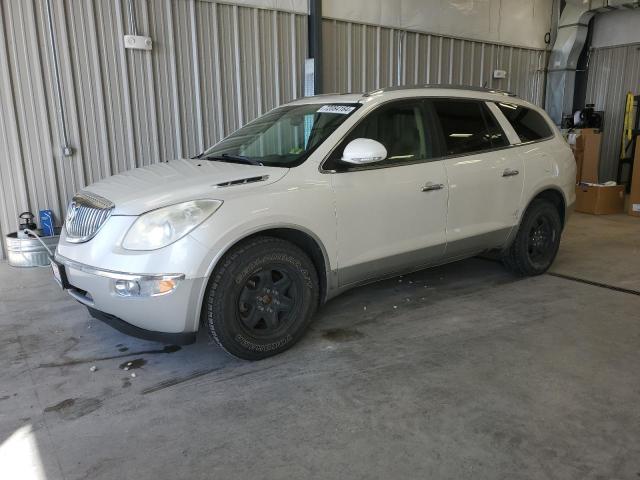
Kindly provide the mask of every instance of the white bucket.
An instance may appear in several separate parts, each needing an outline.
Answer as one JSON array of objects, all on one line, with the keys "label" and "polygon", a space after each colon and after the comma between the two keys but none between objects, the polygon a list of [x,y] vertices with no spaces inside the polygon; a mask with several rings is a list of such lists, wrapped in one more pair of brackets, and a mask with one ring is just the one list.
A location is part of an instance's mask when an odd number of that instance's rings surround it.
[{"label": "white bucket", "polygon": [[[49,254],[42,244],[35,238],[28,238],[22,239],[17,237],[17,233],[15,232],[6,236],[6,241],[8,260],[9,265],[16,267],[40,267],[49,265]],[[60,228],[55,228],[56,235],[47,237],[41,236],[41,239],[53,253],[57,246],[59,240]],[[35,232],[41,234],[40,229]]]}]

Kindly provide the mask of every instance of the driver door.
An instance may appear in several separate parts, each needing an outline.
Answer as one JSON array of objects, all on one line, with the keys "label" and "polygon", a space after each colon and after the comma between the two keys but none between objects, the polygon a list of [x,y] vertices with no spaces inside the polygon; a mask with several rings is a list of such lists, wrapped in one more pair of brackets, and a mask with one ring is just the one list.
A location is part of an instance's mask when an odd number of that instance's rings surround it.
[{"label": "driver door", "polygon": [[[446,242],[445,225],[447,213],[448,185],[445,168],[442,161],[432,161],[436,151],[435,136],[421,98],[389,102],[377,108],[366,116],[337,148],[324,166],[324,170],[330,170],[336,205],[338,253],[338,282],[343,286],[422,268],[434,263],[444,255]],[[340,160],[347,144],[355,138],[368,138],[382,143],[387,150],[387,160],[362,166],[351,165]]]}]

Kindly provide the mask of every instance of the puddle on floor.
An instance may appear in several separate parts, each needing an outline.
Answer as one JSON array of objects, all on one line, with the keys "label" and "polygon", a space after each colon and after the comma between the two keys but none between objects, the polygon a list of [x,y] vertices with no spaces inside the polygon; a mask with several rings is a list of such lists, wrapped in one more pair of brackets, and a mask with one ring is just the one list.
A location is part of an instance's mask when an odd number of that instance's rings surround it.
[{"label": "puddle on floor", "polygon": [[334,328],[334,329],[323,330],[322,336],[324,339],[329,340],[335,342],[345,342],[357,339],[364,337],[363,333],[359,331],[354,329]]},{"label": "puddle on floor", "polygon": [[144,366],[148,362],[144,359],[142,358],[138,358],[123,363],[119,365],[119,368],[123,370],[131,370],[138,369]]}]

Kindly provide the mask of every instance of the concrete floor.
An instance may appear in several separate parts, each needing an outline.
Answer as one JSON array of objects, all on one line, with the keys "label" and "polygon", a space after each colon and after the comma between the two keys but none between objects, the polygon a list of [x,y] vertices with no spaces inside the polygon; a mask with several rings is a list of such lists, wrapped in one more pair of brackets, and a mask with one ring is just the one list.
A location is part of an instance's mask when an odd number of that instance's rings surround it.
[{"label": "concrete floor", "polygon": [[[46,269],[23,270],[0,267],[0,477],[63,479],[360,478],[364,479],[417,478],[460,479],[633,479],[640,474],[640,220],[624,216],[595,217],[576,214],[568,227],[553,274],[522,280],[509,275],[496,262],[474,259],[357,289],[332,301],[321,311],[305,339],[286,354],[254,364],[230,359],[202,336],[197,344],[173,352],[162,345],[131,339],[88,317],[86,310],[58,290]],[[566,276],[613,285],[623,291],[572,280]],[[121,368],[128,361],[137,369],[125,371]]]}]

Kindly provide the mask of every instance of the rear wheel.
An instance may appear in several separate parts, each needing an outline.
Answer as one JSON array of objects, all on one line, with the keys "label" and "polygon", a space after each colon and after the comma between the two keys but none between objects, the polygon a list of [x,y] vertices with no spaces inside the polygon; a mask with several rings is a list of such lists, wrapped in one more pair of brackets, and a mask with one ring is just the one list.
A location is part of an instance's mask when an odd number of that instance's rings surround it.
[{"label": "rear wheel", "polygon": [[514,273],[521,275],[538,275],[546,272],[553,262],[558,252],[562,228],[561,220],[557,208],[551,203],[542,199],[533,201],[525,213],[515,238],[513,242],[503,255],[503,262],[508,269]]},{"label": "rear wheel", "polygon": [[210,334],[225,351],[242,359],[257,360],[277,354],[291,347],[302,337],[318,305],[319,293],[317,273],[309,257],[298,247],[286,241],[271,237],[256,237],[241,243],[230,251],[222,260],[214,273],[205,298],[205,316]]}]

